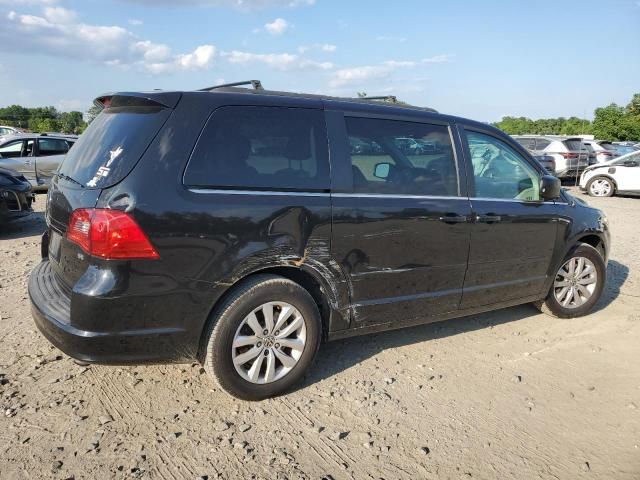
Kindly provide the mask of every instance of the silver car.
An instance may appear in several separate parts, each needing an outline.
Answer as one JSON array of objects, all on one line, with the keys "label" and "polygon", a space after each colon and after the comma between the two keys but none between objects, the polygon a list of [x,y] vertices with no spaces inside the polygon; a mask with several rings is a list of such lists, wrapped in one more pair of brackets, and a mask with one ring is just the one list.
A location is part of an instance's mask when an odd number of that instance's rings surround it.
[{"label": "silver car", "polygon": [[32,186],[34,191],[46,191],[54,173],[77,138],[70,136],[57,136],[26,134],[4,137],[0,142],[0,167],[11,169],[25,176]]},{"label": "silver car", "polygon": [[526,148],[534,155],[545,155],[553,157],[555,161],[555,173],[558,178],[575,177],[579,175],[583,170],[589,166],[589,152],[582,138],[576,137],[546,136],[534,135],[514,135],[513,138]]}]

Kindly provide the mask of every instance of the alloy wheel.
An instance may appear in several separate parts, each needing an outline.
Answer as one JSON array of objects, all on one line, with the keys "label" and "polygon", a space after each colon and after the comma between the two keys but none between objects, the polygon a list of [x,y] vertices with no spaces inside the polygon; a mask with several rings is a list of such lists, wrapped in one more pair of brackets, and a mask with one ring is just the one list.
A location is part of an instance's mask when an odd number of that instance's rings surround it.
[{"label": "alloy wheel", "polygon": [[598,280],[598,276],[596,268],[592,261],[585,257],[572,257],[560,268],[556,275],[553,288],[555,298],[562,307],[570,309],[580,307],[591,298],[596,288]]},{"label": "alloy wheel", "polygon": [[304,350],[306,342],[306,326],[304,318],[294,306],[284,302],[268,302],[255,309],[245,317],[235,333],[232,346],[232,358],[235,369],[242,378],[252,383],[259,384],[271,383],[282,378],[290,372],[298,362]]}]

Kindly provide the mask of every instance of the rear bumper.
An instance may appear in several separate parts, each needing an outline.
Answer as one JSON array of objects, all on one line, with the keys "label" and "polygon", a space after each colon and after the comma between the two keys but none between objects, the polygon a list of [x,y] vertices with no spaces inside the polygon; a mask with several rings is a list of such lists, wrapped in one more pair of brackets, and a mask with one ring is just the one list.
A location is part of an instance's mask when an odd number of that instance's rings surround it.
[{"label": "rear bumper", "polygon": [[32,315],[39,330],[52,344],[69,356],[86,362],[112,364],[171,362],[180,362],[192,360],[194,355],[186,352],[185,345],[185,331],[173,328],[97,332],[84,330],[74,327],[71,314],[72,300],[64,291],[57,286],[49,261],[45,260],[36,267],[30,275],[28,289],[31,305]]}]

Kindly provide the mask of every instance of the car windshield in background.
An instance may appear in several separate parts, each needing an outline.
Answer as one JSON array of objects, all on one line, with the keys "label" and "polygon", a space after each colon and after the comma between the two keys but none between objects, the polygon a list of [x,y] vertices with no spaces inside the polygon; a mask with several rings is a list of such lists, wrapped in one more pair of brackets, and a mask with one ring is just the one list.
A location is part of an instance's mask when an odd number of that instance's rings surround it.
[{"label": "car windshield in background", "polygon": [[171,111],[157,106],[134,106],[130,107],[114,107],[103,110],[93,121],[67,155],[60,168],[61,176],[88,188],[106,188],[122,180],[135,165],[169,116]]}]

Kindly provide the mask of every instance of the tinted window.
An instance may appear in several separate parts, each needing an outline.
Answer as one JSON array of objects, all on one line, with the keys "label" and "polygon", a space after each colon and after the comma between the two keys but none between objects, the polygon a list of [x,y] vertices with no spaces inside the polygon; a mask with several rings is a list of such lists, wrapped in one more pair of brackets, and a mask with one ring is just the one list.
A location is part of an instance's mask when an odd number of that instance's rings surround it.
[{"label": "tinted window", "polygon": [[563,142],[564,144],[569,150],[578,151],[585,149],[583,142],[579,139],[570,139],[568,140],[564,140]]},{"label": "tinted window", "polygon": [[528,162],[506,143],[494,137],[480,133],[468,131],[466,132],[474,174],[476,197],[487,198],[527,200],[536,201],[540,199],[539,190],[539,176],[537,172]]},{"label": "tinted window", "polygon": [[535,150],[535,140],[530,138],[519,138],[515,140],[527,149],[531,150]]},{"label": "tinted window", "polygon": [[22,156],[23,140],[17,140],[13,141],[7,143],[0,147],[0,157],[7,158],[14,158]]},{"label": "tinted window", "polygon": [[234,188],[255,188],[289,190],[324,190],[329,188],[329,173],[327,153],[327,142],[323,113],[319,110],[296,108],[235,106],[218,108],[208,121],[196,146],[184,176],[184,183],[191,186]]},{"label": "tinted window", "polygon": [[[93,188],[105,188],[119,182],[130,172],[169,116],[171,111],[157,106],[134,106],[120,107],[116,106],[103,110],[92,122],[66,156],[60,168],[61,173],[70,177],[86,187]],[[111,102],[116,105],[117,96]]]},{"label": "tinted window", "polygon": [[351,150],[350,154],[355,192],[362,193],[423,195],[458,196],[457,173],[449,131],[446,126],[387,120],[346,117],[346,124]]},{"label": "tinted window", "polygon": [[547,147],[548,147],[551,142],[547,140],[543,139],[535,139],[535,143],[536,145],[535,149],[538,150],[543,150]]},{"label": "tinted window", "polygon": [[65,140],[55,139],[45,139],[41,138],[38,140],[39,150],[39,156],[57,155],[66,154],[69,149],[69,145]]}]

